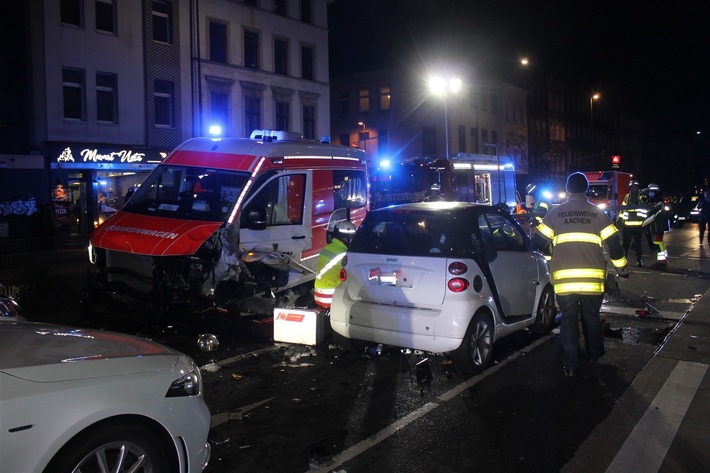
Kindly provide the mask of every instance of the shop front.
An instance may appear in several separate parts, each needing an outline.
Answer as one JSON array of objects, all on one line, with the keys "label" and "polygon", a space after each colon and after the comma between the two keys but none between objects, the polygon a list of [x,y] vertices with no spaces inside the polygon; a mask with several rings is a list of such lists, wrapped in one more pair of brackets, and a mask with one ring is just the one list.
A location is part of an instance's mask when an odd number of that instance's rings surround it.
[{"label": "shop front", "polygon": [[125,146],[92,146],[85,143],[58,143],[51,146],[50,163],[50,174],[52,207],[57,224],[58,237],[73,235],[89,235],[93,229],[120,209],[149,174],[167,155],[169,151]]}]

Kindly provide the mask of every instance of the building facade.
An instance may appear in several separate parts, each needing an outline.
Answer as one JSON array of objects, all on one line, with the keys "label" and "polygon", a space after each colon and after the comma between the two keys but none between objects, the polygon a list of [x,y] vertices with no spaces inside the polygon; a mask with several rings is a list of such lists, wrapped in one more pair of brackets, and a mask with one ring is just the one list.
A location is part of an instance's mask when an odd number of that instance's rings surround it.
[{"label": "building facade", "polygon": [[152,169],[178,144],[192,137],[205,135],[216,125],[224,136],[248,137],[253,129],[272,128],[297,132],[309,139],[330,134],[329,115],[327,0],[143,0],[132,2],[109,0],[32,0],[0,6],[6,41],[24,52],[8,60],[18,74],[0,82],[3,92],[12,92],[13,102],[2,102],[26,113],[0,115],[2,122],[10,125],[14,139],[0,143],[0,166],[8,170],[0,174],[0,205],[12,210],[0,214],[0,242],[37,234],[42,209],[52,213],[55,235],[86,234],[121,205]]},{"label": "building facade", "polygon": [[402,160],[414,157],[435,158],[450,157],[459,153],[480,154],[499,154],[511,158],[519,172],[526,174],[528,167],[527,136],[527,91],[514,85],[494,80],[467,81],[461,78],[461,88],[455,91],[445,89],[438,91],[431,89],[430,79],[401,66],[385,68],[331,77],[331,121],[334,142],[364,148],[373,167],[382,159]]}]

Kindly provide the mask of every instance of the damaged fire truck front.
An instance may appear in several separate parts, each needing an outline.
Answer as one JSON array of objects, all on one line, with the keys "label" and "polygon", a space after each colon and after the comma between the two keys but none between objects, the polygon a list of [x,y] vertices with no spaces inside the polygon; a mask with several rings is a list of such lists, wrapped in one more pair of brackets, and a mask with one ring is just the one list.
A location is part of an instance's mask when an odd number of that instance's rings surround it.
[{"label": "damaged fire truck front", "polygon": [[317,256],[326,242],[326,228],[346,218],[358,225],[368,210],[366,158],[361,150],[331,145],[327,142],[305,141],[293,133],[258,130],[249,138],[194,138],[180,145],[154,170],[122,209],[95,230],[90,240],[89,255],[102,286],[163,304],[180,303],[219,298],[221,304],[233,303],[250,296],[277,292],[312,283]]}]

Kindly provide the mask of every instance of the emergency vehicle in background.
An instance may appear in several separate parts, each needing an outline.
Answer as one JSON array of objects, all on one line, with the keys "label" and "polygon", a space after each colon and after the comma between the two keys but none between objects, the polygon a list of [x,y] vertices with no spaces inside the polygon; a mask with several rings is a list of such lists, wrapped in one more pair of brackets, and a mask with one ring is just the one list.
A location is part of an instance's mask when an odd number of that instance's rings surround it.
[{"label": "emergency vehicle in background", "polygon": [[625,196],[629,191],[629,183],[634,175],[629,173],[618,171],[589,171],[584,173],[589,183],[589,189],[587,193],[588,200],[604,210],[611,219],[615,221],[618,215],[622,203]]},{"label": "emergency vehicle in background", "polygon": [[378,167],[370,170],[372,207],[377,208],[389,205],[422,201],[426,200],[432,184],[439,184],[441,193],[447,201],[458,201],[494,205],[502,202],[512,211],[518,202],[515,179],[515,168],[511,158],[502,156],[498,157],[479,154],[459,153],[448,160],[440,158],[436,159],[412,158],[395,163],[383,161]]},{"label": "emergency vehicle in background", "polygon": [[304,284],[312,284],[318,254],[326,244],[326,227],[346,218],[358,226],[368,209],[366,156],[362,150],[302,139],[295,133],[257,129],[250,138],[193,138],[180,145],[150,174],[123,208],[96,229],[92,235],[89,248],[90,256],[105,283],[128,290],[135,295],[148,295],[156,302],[188,302],[198,298],[219,296],[231,303],[254,295],[275,293]]}]

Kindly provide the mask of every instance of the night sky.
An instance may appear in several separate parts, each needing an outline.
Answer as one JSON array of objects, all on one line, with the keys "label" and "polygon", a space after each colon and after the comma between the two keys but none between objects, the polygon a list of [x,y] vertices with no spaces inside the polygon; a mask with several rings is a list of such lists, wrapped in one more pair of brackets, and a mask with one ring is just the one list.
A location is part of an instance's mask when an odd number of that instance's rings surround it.
[{"label": "night sky", "polygon": [[440,63],[465,64],[474,70],[482,65],[503,70],[515,70],[519,57],[527,56],[537,71],[552,75],[582,90],[602,92],[602,100],[616,108],[625,109],[648,124],[666,131],[690,136],[700,129],[710,136],[710,3],[698,0],[652,1],[508,0],[487,1],[461,0],[336,0],[329,8],[329,25],[331,32],[331,69],[333,74],[401,61],[410,65]]}]

